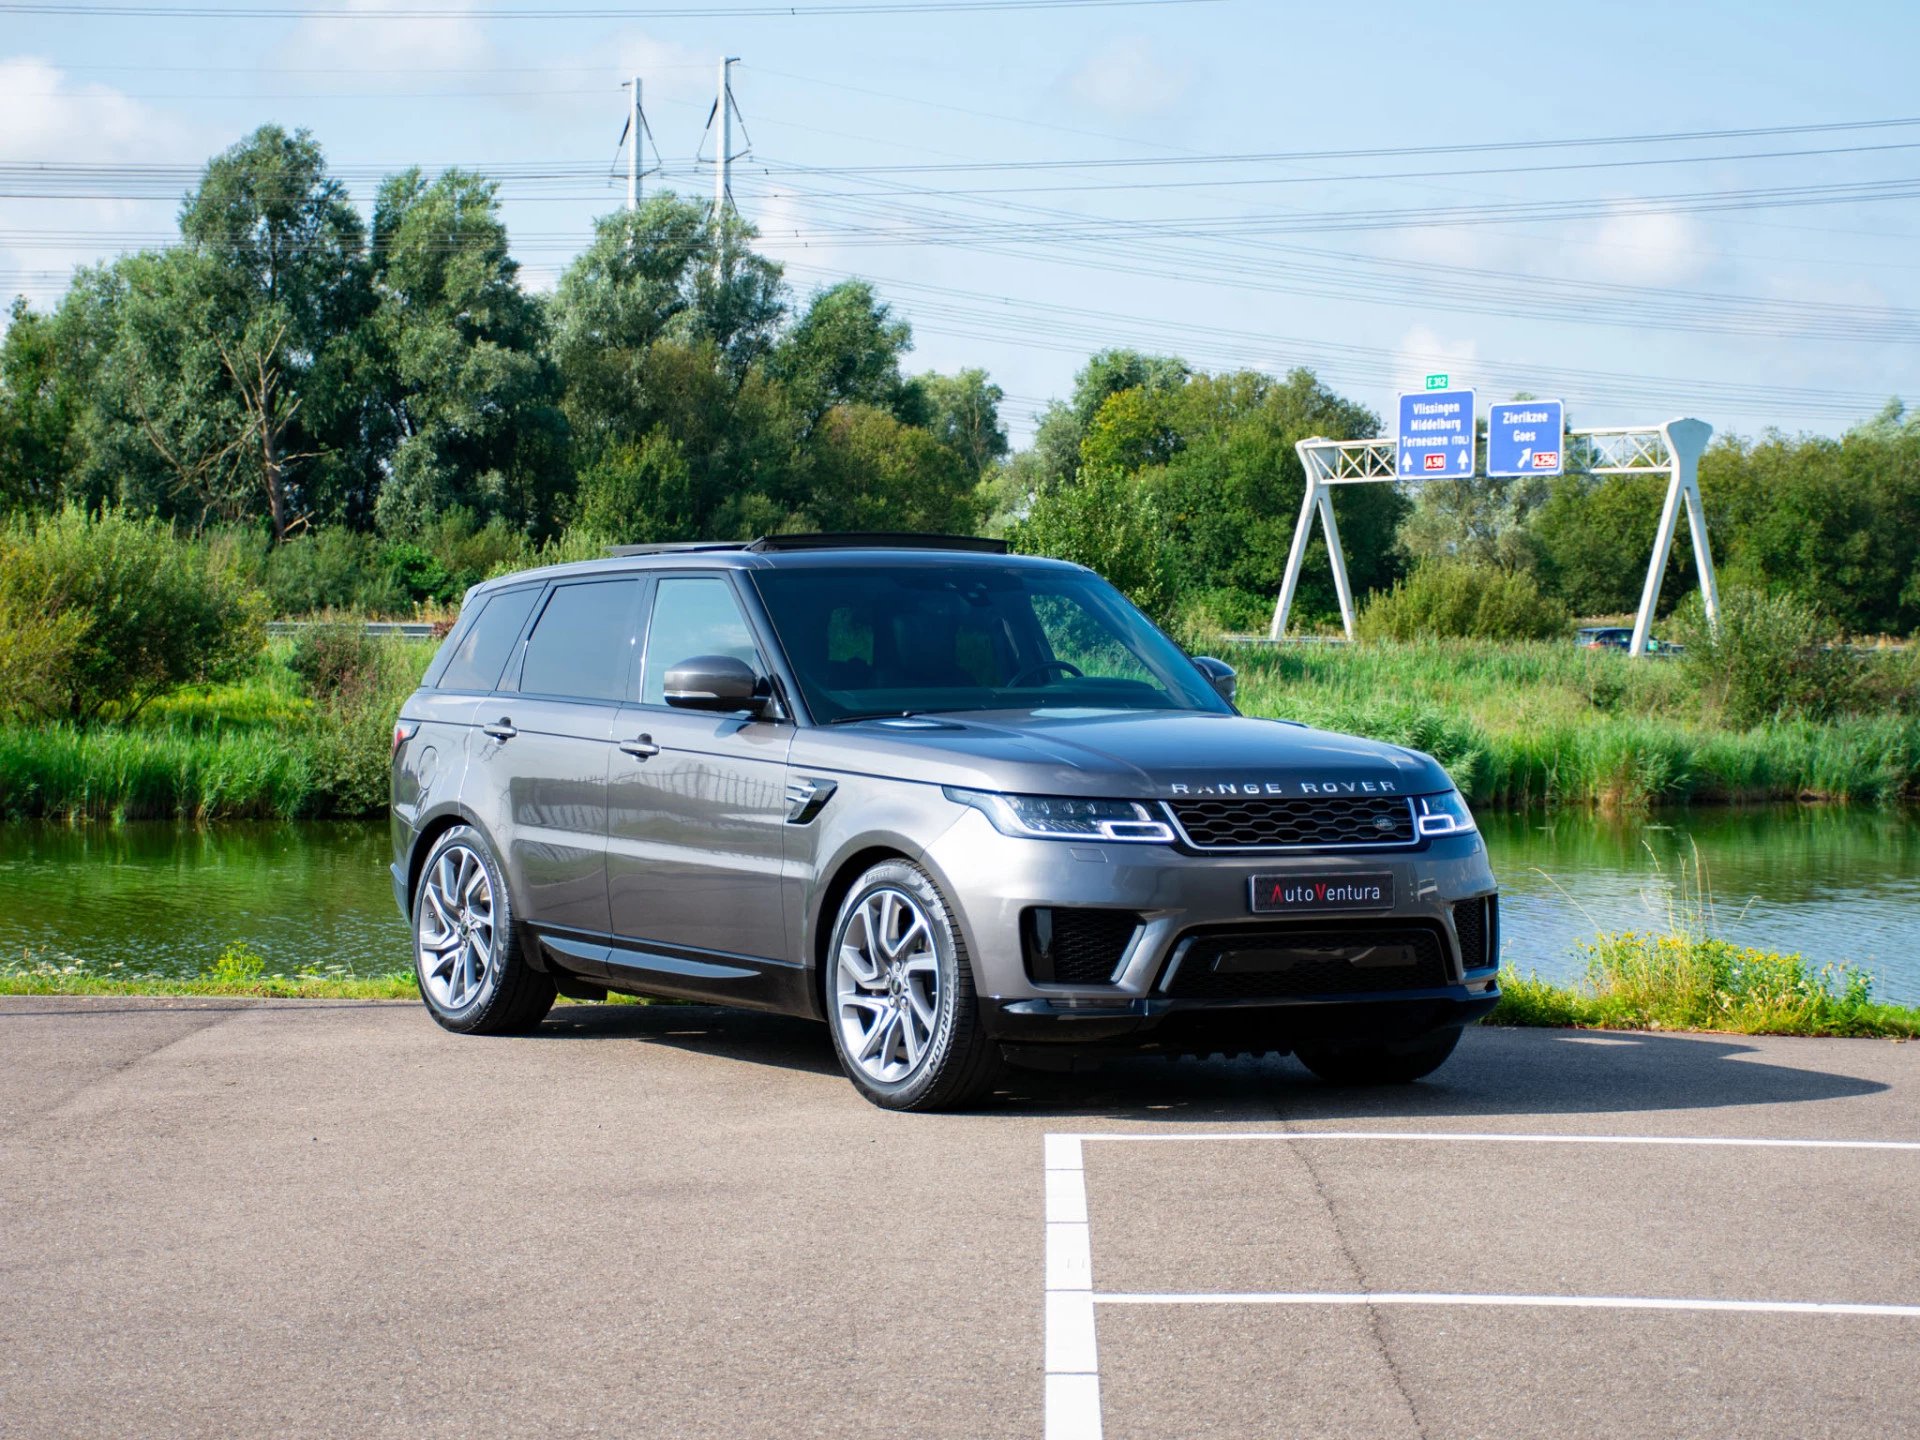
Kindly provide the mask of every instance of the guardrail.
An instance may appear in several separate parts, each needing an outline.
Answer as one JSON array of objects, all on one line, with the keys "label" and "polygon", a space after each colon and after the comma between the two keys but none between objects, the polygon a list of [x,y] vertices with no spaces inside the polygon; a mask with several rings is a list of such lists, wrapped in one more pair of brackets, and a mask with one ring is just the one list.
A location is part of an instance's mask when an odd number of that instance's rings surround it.
[{"label": "guardrail", "polygon": [[[420,639],[434,638],[436,627],[432,622],[399,622],[361,621],[364,634]],[[269,621],[267,627],[269,635],[289,635],[316,628],[322,628],[332,622],[316,621],[282,621]]]}]

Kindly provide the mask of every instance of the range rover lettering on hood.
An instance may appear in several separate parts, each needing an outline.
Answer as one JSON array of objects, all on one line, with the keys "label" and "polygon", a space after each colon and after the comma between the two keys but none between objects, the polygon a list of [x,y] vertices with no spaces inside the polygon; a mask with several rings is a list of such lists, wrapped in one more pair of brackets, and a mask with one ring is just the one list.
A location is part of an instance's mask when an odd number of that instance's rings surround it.
[{"label": "range rover lettering on hood", "polygon": [[1392,794],[1402,793],[1396,781],[1364,780],[1328,780],[1221,782],[1196,785],[1176,783],[1170,785],[1170,794],[1177,796],[1258,796]]}]

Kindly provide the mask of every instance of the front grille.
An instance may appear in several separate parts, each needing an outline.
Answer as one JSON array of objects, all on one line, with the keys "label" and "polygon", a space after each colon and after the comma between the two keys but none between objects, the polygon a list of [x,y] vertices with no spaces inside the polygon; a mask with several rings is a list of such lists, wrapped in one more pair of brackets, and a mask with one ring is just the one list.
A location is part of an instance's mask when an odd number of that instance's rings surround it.
[{"label": "front grille", "polygon": [[1461,950],[1464,970],[1493,968],[1497,966],[1497,897],[1490,895],[1455,903],[1453,907],[1454,924]]},{"label": "front grille", "polygon": [[1035,907],[1022,912],[1021,932],[1028,976],[1038,984],[1109,984],[1141,921],[1134,912],[1087,908]]},{"label": "front grille", "polygon": [[1415,837],[1411,806],[1405,797],[1377,796],[1265,797],[1190,799],[1170,802],[1171,808],[1187,838],[1196,846],[1213,849],[1240,848],[1304,848],[1330,846],[1395,846],[1412,844]]},{"label": "front grille", "polygon": [[1431,927],[1302,928],[1272,927],[1196,937],[1187,948],[1165,993],[1174,998],[1235,1000],[1308,998],[1438,988],[1450,983],[1443,938]]}]

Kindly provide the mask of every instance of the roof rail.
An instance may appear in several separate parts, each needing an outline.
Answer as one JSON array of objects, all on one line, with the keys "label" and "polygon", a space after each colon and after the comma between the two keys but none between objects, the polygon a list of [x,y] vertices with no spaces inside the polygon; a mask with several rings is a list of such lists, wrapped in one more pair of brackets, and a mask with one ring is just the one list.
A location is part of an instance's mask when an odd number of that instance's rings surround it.
[{"label": "roof rail", "polygon": [[637,544],[611,545],[605,547],[608,556],[621,557],[676,553],[691,553],[715,551],[735,551],[749,548],[752,542],[740,541],[684,541],[680,542],[658,542]]},{"label": "roof rail", "polygon": [[786,534],[763,537],[744,545],[747,551],[761,553],[839,549],[916,549],[962,551],[993,554],[1008,554],[1008,544],[1003,540],[985,537],[903,532],[846,532]]},{"label": "roof rail", "polygon": [[844,549],[903,549],[960,551],[994,554],[1008,554],[1008,544],[1003,540],[985,537],[905,532],[844,532],[836,533],[802,533],[765,536],[749,541],[688,541],[606,546],[607,555],[621,557],[661,554],[741,551],[763,553]]}]

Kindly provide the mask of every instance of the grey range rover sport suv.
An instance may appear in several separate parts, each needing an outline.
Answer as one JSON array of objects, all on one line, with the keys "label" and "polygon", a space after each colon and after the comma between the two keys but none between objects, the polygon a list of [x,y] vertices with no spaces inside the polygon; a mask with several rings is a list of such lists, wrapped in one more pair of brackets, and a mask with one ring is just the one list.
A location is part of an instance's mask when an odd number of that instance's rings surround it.
[{"label": "grey range rover sport suv", "polygon": [[392,884],[410,924],[424,1004],[446,1029],[477,1034],[525,1032],[563,995],[593,1000],[611,990],[740,1006],[824,1020],[847,1076],[875,1104],[905,1110],[964,1104],[988,1093],[1003,1059],[1044,1065],[1091,1052],[1288,1052],[1333,1083],[1407,1082],[1431,1072],[1498,997],[1495,883],[1468,807],[1435,760],[1395,746],[1237,713],[1230,667],[1184,653],[1108,583],[1079,565],[1010,555],[995,541],[913,536],[786,536],[746,543],[628,548],[608,559],[513,574],[478,585],[395,727],[392,775]]}]

